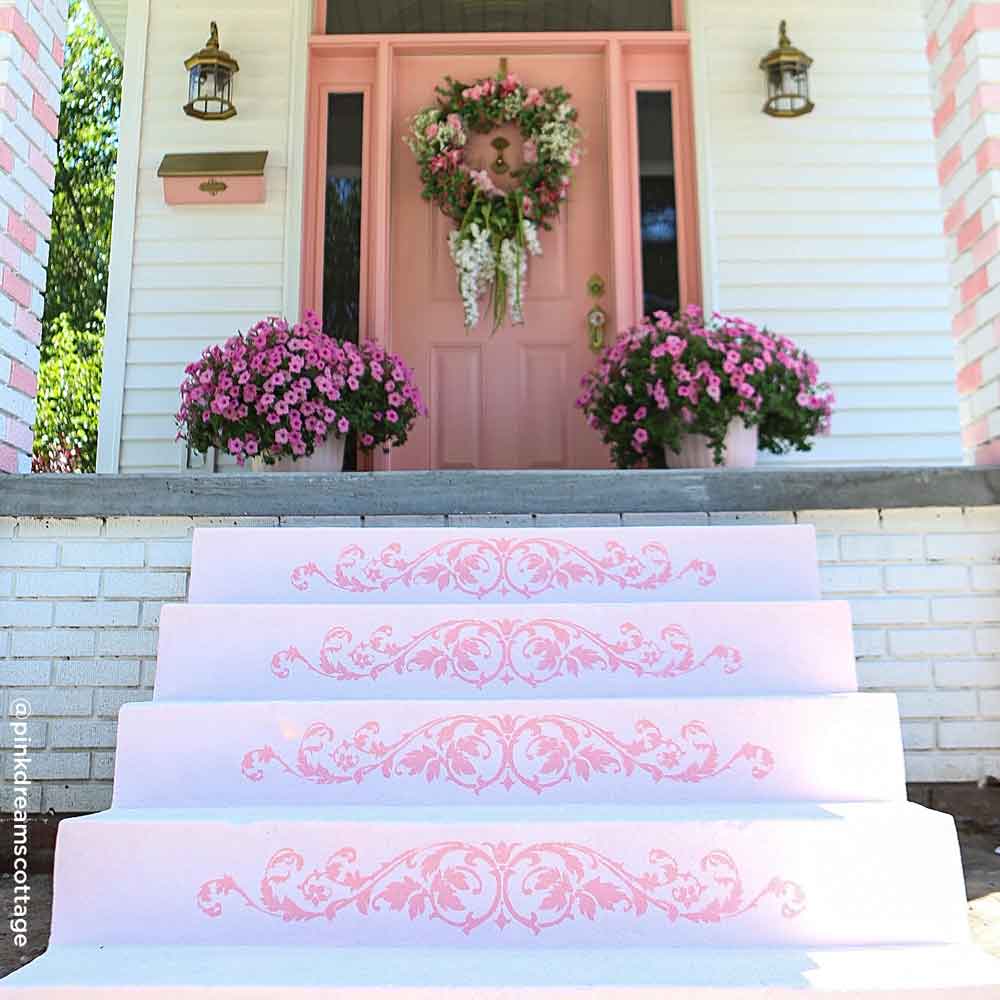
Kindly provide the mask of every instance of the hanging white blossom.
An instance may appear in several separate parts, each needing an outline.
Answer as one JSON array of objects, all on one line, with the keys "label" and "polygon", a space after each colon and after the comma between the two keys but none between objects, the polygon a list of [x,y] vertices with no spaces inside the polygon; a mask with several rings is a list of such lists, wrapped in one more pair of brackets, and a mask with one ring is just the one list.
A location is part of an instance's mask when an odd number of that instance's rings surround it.
[{"label": "hanging white blossom", "polygon": [[458,276],[459,290],[465,314],[465,327],[472,328],[480,321],[479,301],[490,289],[495,281],[496,267],[496,256],[492,248],[491,233],[473,222],[465,232],[455,231],[449,235],[449,250]]}]

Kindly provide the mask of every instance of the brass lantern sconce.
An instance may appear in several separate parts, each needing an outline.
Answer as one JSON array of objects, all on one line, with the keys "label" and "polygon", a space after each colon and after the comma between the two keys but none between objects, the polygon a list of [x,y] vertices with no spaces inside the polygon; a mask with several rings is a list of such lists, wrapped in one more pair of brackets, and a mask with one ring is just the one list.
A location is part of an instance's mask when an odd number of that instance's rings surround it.
[{"label": "brass lantern sconce", "polygon": [[232,99],[234,75],[239,71],[239,63],[228,53],[220,48],[218,27],[214,20],[211,24],[210,36],[204,48],[189,57],[184,64],[189,73],[189,99],[183,110],[187,115],[203,120],[225,120],[238,114]]},{"label": "brass lantern sconce", "polygon": [[792,44],[787,33],[787,22],[782,21],[779,30],[779,45],[760,61],[760,67],[767,76],[768,99],[763,109],[764,113],[774,117],[785,118],[798,117],[812,112],[815,106],[810,98],[809,81],[809,70],[814,60]]}]

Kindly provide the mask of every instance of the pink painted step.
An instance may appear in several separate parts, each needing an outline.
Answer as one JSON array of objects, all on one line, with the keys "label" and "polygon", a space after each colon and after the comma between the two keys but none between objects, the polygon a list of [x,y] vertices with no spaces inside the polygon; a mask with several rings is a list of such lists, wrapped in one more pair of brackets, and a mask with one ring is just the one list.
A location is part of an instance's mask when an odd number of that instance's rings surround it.
[{"label": "pink painted step", "polygon": [[116,810],[62,823],[57,851],[52,944],[186,946],[499,948],[604,947],[773,947],[790,948],[967,943],[968,931],[957,839],[952,818],[905,803],[648,808],[576,806],[292,809]]},{"label": "pink painted step", "polygon": [[766,526],[758,527],[673,528],[464,529],[408,528],[199,529],[195,532],[190,591],[191,603],[495,603],[651,601],[815,600],[820,595],[814,531],[811,526]]},{"label": "pink painted step", "polygon": [[895,696],[858,694],[799,697],[471,702],[467,701],[165,702],[126,705],[120,712],[114,802],[117,807],[307,806],[421,804],[648,803],[905,800],[903,758]]},{"label": "pink painted step", "polygon": [[778,603],[535,605],[529,608],[402,605],[331,606],[169,605],[162,610],[155,694],[157,699],[308,699],[357,698],[639,697],[850,692],[857,690],[850,608],[846,602]]},{"label": "pink painted step", "polygon": [[495,951],[471,948],[324,949],[229,947],[56,947],[0,984],[0,995],[47,1000],[93,1000],[107,996],[137,1000],[172,1000],[208,996],[216,1000],[426,1000],[773,1000],[809,997],[836,1000],[997,1000],[1000,964],[969,945],[843,949],[533,949],[505,949],[499,959]]}]

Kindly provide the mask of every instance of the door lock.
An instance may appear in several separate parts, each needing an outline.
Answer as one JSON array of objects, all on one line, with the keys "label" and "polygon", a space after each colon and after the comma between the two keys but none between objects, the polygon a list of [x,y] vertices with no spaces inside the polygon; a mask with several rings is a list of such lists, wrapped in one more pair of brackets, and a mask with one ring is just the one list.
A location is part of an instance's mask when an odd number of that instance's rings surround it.
[{"label": "door lock", "polygon": [[587,292],[594,300],[594,304],[587,315],[587,320],[590,349],[596,353],[600,352],[605,345],[608,316],[599,300],[603,297],[606,290],[605,280],[599,274],[594,274],[587,280]]},{"label": "door lock", "polygon": [[605,332],[608,319],[607,315],[601,306],[595,305],[590,311],[587,318],[591,351],[600,352],[605,347]]}]

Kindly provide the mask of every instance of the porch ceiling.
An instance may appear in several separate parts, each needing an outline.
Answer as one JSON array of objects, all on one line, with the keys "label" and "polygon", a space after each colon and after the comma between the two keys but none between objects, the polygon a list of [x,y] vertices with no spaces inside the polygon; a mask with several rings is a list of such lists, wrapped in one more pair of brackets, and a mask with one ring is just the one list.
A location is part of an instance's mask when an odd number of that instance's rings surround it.
[{"label": "porch ceiling", "polygon": [[119,55],[123,55],[125,40],[128,0],[88,0],[90,6],[96,17],[103,26]]}]

